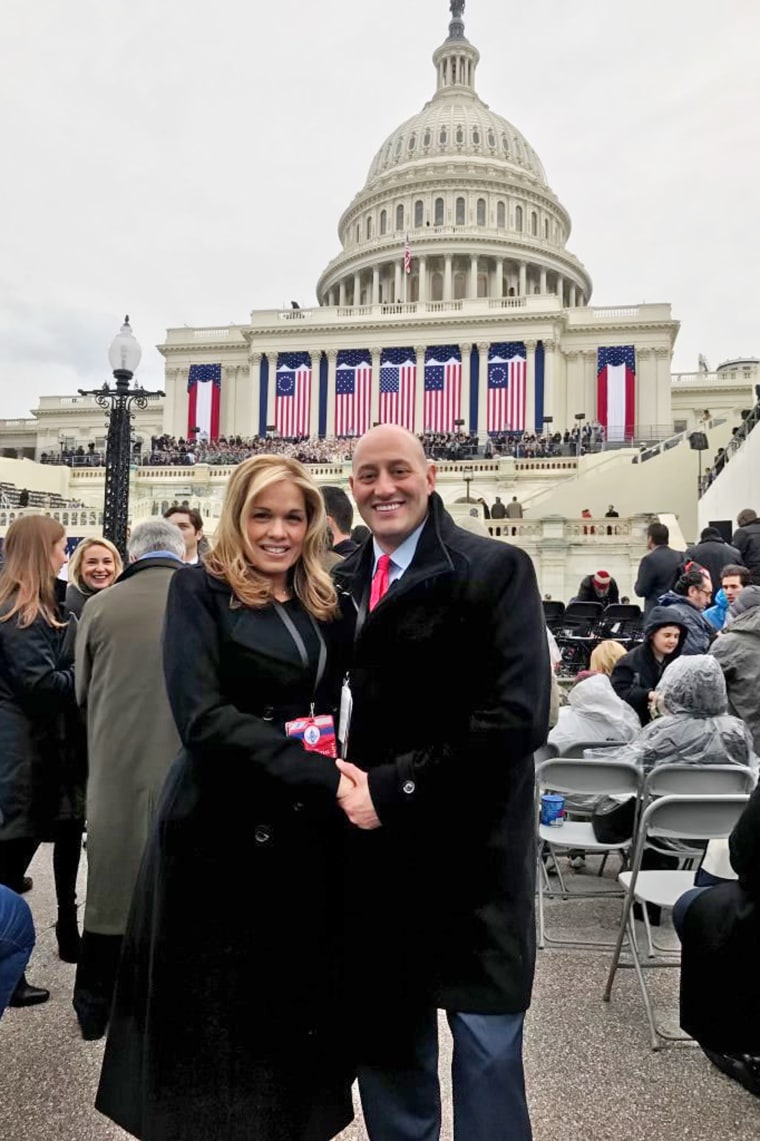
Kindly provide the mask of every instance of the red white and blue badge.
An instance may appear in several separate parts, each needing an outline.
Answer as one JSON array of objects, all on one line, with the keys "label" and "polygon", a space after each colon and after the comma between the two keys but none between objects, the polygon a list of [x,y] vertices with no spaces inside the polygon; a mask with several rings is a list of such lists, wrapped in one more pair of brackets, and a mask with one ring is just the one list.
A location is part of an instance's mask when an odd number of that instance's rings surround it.
[{"label": "red white and blue badge", "polygon": [[334,720],[332,715],[309,716],[285,723],[286,736],[300,739],[305,750],[317,753],[335,759],[337,754]]}]

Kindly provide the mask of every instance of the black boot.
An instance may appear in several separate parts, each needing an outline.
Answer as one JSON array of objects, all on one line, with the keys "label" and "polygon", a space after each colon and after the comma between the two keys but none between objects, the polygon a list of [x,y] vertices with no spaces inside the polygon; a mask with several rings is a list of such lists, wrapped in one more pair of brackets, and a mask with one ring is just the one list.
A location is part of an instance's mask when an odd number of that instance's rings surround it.
[{"label": "black boot", "polygon": [[44,1003],[49,999],[50,994],[49,990],[30,985],[26,979],[25,975],[22,975],[11,996],[9,1002],[9,1007],[25,1007]]},{"label": "black boot", "polygon": [[59,909],[57,922],[55,926],[59,956],[62,961],[73,964],[79,962],[81,940],[77,925],[76,905],[63,909]]}]

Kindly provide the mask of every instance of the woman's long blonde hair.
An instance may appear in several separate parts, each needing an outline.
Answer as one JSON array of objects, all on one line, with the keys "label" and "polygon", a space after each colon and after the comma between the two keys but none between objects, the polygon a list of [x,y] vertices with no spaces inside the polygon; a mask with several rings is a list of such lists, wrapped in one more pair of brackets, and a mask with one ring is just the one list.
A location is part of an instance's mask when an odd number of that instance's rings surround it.
[{"label": "woman's long blonde hair", "polygon": [[49,625],[58,627],[66,625],[58,620],[55,590],[55,574],[52,563],[53,548],[65,535],[65,530],[57,520],[45,515],[21,516],[9,526],[4,543],[4,560],[0,577],[0,611],[10,600],[12,604],[6,612],[0,615],[0,622],[5,622],[17,616],[19,627],[26,627],[32,624],[40,614]]},{"label": "woman's long blonde hair", "polygon": [[326,517],[321,494],[304,466],[298,460],[274,455],[259,455],[247,459],[238,466],[229,480],[212,550],[205,558],[205,567],[210,574],[227,582],[240,602],[249,607],[260,608],[272,601],[273,594],[270,578],[253,567],[253,553],[246,527],[253,502],[266,488],[283,481],[288,481],[303,492],[306,508],[307,528],[301,557],[291,570],[293,590],[307,611],[320,621],[332,618],[337,614],[337,595],[331,579],[320,559],[325,549]]},{"label": "woman's long blonde hair", "polygon": [[108,550],[113,557],[115,569],[114,580],[120,575],[123,569],[123,563],[118,550],[112,542],[102,537],[87,537],[79,543],[70,557],[68,565],[68,581],[84,593],[90,589],[83,583],[80,572],[83,559],[86,552],[93,547],[99,546]]}]

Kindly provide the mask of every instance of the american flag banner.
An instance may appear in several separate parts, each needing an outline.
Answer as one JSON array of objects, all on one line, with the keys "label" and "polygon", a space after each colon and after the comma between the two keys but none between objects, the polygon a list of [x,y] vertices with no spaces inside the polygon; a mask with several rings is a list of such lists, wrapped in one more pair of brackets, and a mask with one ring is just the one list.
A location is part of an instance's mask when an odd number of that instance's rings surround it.
[{"label": "american flag banner", "polygon": [[379,419],[381,423],[394,424],[405,427],[410,431],[414,431],[415,396],[416,390],[416,355],[413,348],[396,348],[382,350],[380,368]]},{"label": "american flag banner", "polygon": [[276,430],[282,438],[289,438],[310,435],[312,374],[310,353],[302,352],[278,354],[276,373],[275,422]]},{"label": "american flag banner", "polygon": [[411,271],[411,251],[408,233],[405,238],[404,253],[404,269],[407,276]]},{"label": "american flag banner", "polygon": [[188,414],[187,437],[208,440],[218,439],[220,422],[221,363],[215,364],[194,364],[189,367],[187,388],[188,392]]},{"label": "american flag banner", "polygon": [[525,344],[521,342],[491,344],[489,349],[487,387],[487,432],[494,433],[505,431],[525,431],[526,423],[527,357]]},{"label": "american flag banner", "polygon": [[370,350],[339,350],[337,357],[336,374],[335,431],[336,436],[360,436],[369,429],[372,373],[372,364]]},{"label": "american flag banner", "polygon": [[458,345],[428,347],[425,354],[424,397],[423,415],[425,431],[440,432],[454,432],[456,427],[455,422],[460,419],[461,401],[461,380],[462,376],[461,353]]},{"label": "american flag banner", "polygon": [[597,381],[597,419],[606,430],[607,440],[621,440],[633,436],[635,424],[635,389],[636,375],[635,350],[633,345],[598,348]]}]

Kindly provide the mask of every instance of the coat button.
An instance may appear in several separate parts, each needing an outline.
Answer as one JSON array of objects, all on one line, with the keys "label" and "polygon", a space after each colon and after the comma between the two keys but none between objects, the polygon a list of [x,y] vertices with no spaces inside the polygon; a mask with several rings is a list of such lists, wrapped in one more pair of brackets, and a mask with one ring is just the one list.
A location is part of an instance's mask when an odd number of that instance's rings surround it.
[{"label": "coat button", "polygon": [[402,789],[405,794],[410,795],[414,792],[416,787],[415,782],[411,780],[408,780],[403,784]]},{"label": "coat button", "polygon": [[302,802],[295,802],[293,805],[293,812],[300,812],[303,810],[304,806]]},{"label": "coat button", "polygon": [[271,838],[271,832],[268,826],[256,826],[254,835],[256,843],[261,844],[268,843]]},{"label": "coat button", "polygon": [[269,721],[273,720],[274,714],[274,707],[270,706],[266,706],[263,710],[262,715],[262,719]]}]

